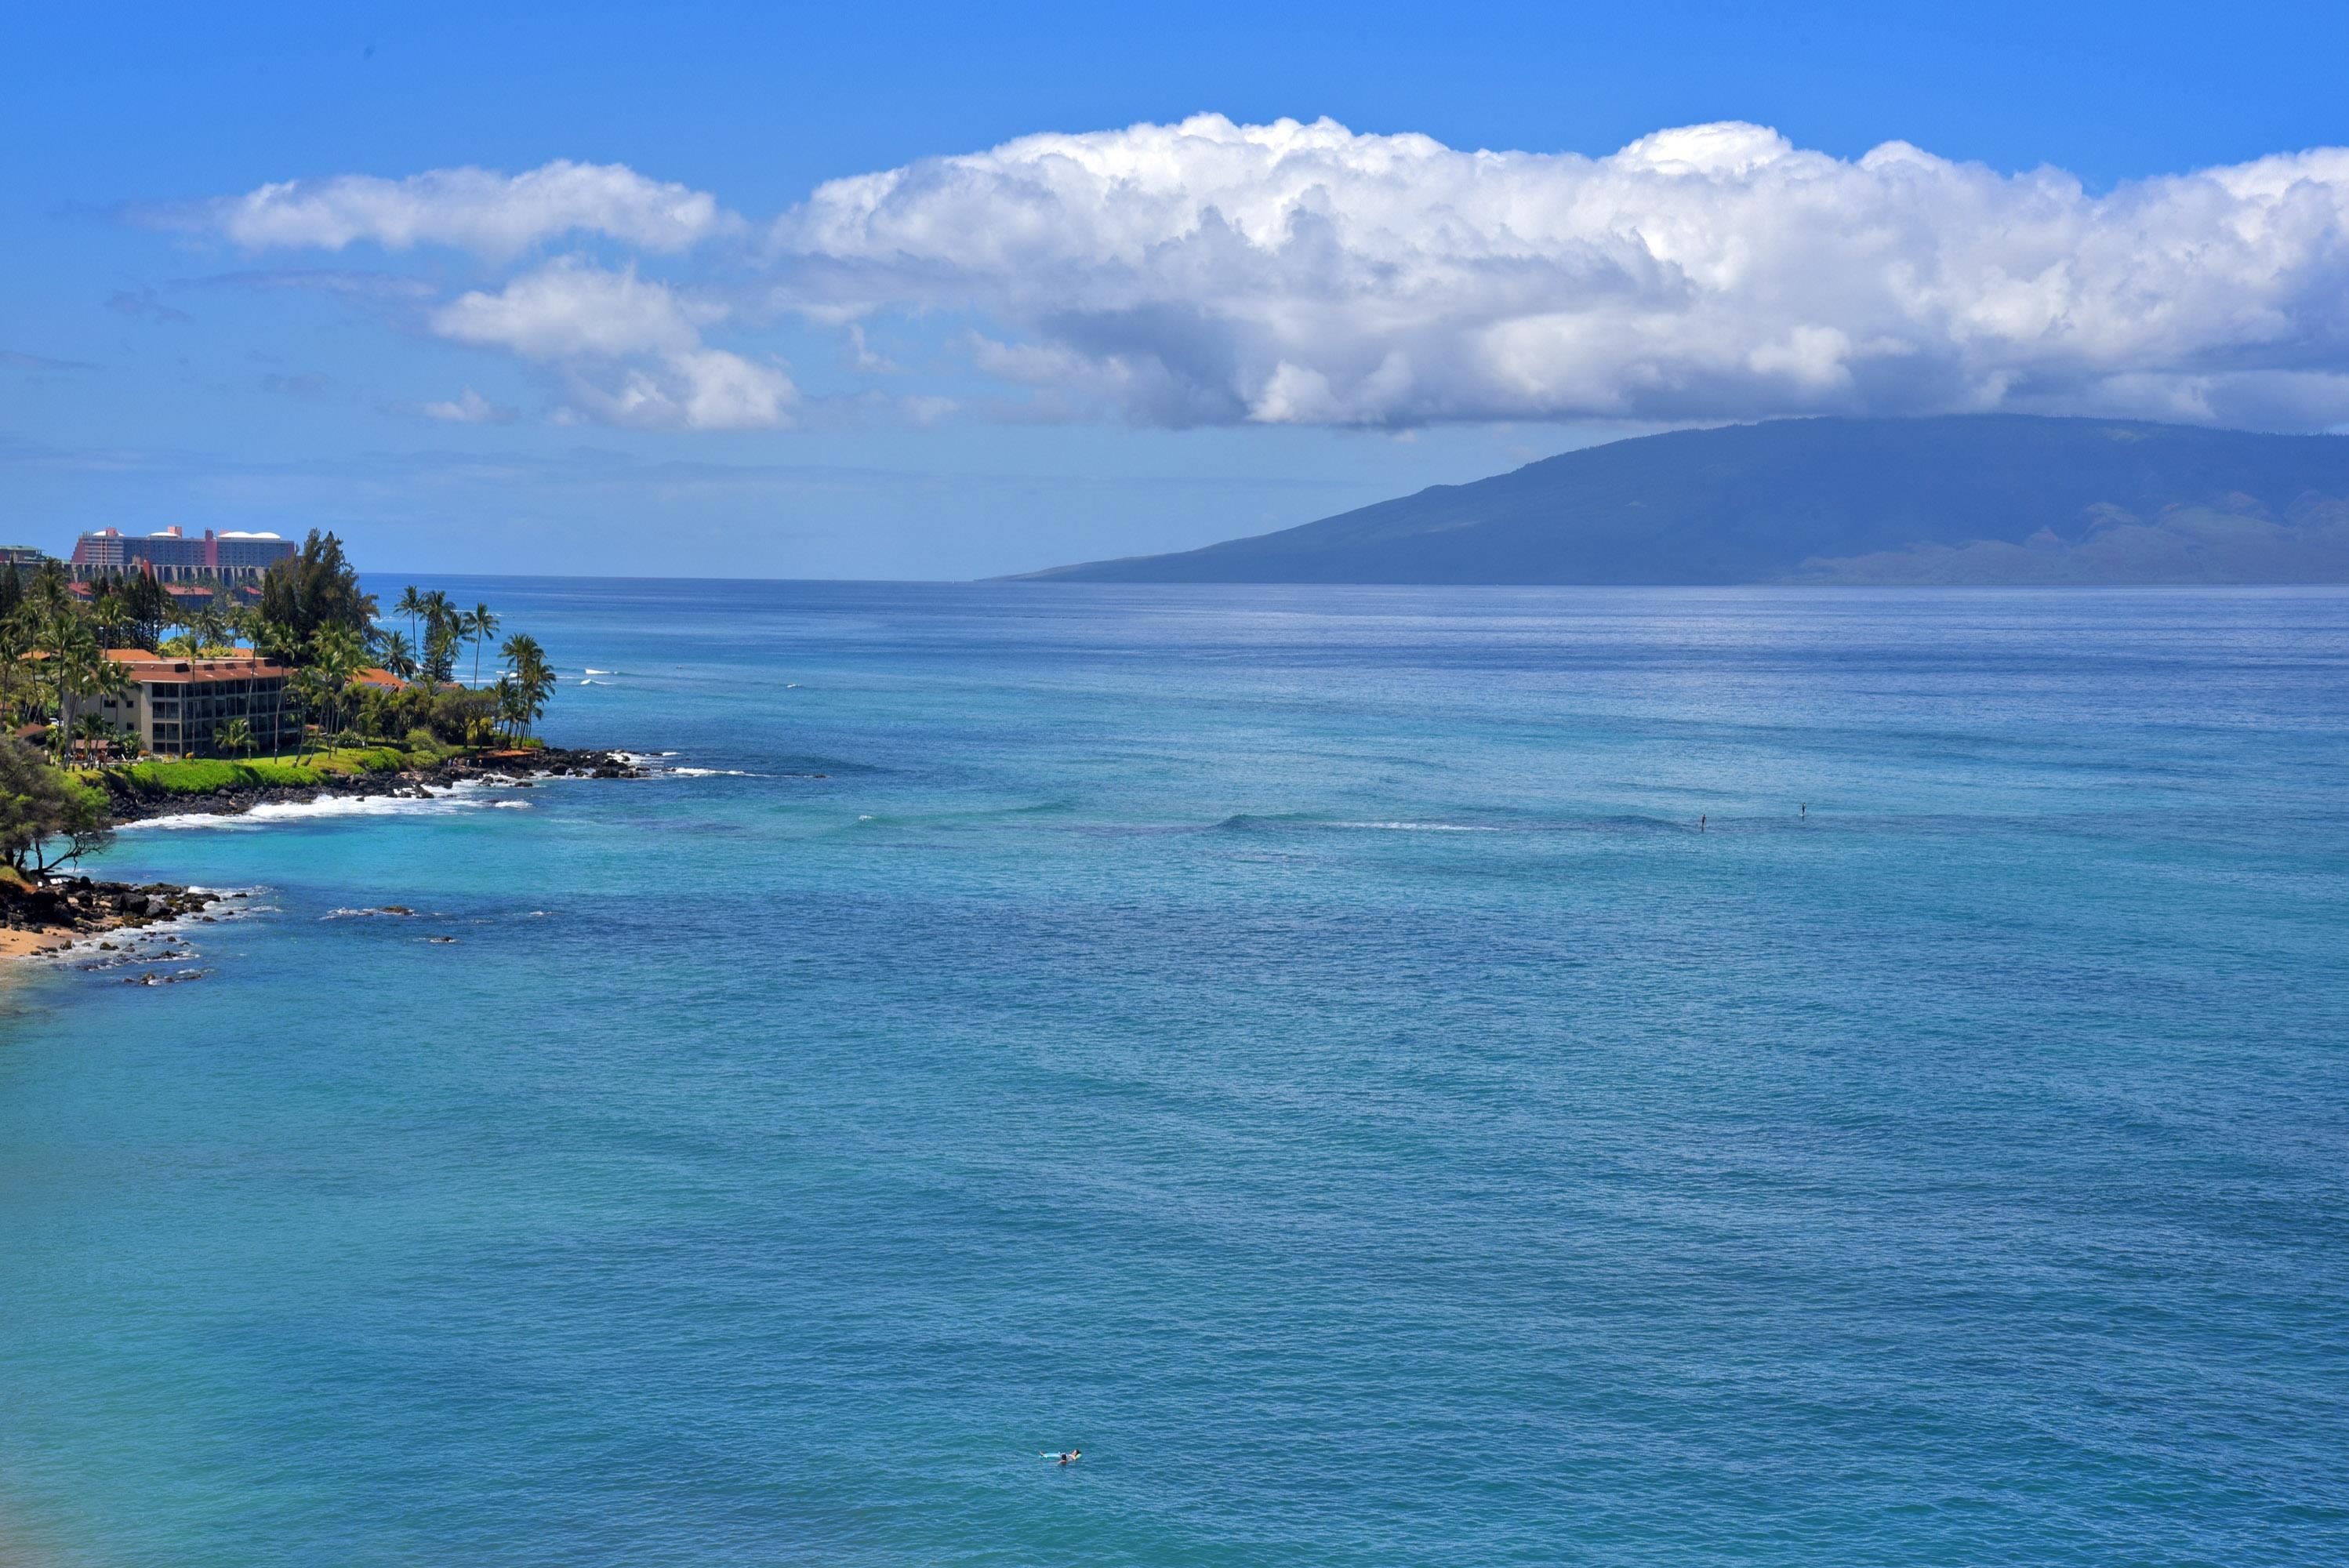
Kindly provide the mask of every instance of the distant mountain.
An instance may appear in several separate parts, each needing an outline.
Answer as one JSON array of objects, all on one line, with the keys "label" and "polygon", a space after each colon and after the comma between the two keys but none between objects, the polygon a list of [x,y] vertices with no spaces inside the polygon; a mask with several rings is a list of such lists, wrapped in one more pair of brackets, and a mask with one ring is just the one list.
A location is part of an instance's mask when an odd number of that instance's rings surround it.
[{"label": "distant mountain", "polygon": [[1907,419],[1807,418],[1645,437],[1568,453],[1488,480],[1433,489],[1280,531],[1177,553],[1089,563],[1030,574],[1033,579],[1102,582],[1672,584],[1794,583],[2079,584],[2349,582],[2349,437],[2274,435],[2127,421],[1988,415]]}]

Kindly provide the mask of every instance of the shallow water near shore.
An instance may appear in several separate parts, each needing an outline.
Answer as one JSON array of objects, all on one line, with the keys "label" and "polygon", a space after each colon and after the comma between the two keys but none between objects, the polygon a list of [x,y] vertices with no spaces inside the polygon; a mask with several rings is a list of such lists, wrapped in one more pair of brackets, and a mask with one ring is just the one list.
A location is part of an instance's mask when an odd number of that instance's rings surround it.
[{"label": "shallow water near shore", "polygon": [[249,913],[188,931],[201,980],[151,988],[64,963],[0,979],[0,1561],[47,1564],[467,1563],[2335,1563],[2349,1546],[2349,595],[2335,591],[1947,593],[936,587],[449,580],[541,639],[564,674],[551,738],[654,752],[664,774],[122,833],[93,873],[255,889]]}]

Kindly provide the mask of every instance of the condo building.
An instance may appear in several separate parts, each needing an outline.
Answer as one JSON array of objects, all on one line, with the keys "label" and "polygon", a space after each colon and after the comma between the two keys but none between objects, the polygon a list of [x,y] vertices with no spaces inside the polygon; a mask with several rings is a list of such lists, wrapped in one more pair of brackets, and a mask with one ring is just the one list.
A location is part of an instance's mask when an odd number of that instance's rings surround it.
[{"label": "condo building", "polygon": [[261,657],[176,659],[140,649],[113,649],[106,656],[122,666],[131,684],[121,696],[67,698],[65,720],[68,727],[84,713],[96,712],[114,726],[137,733],[142,749],[166,758],[215,752],[217,729],[232,718],[244,718],[256,749],[274,752],[300,739],[299,717],[287,710],[285,694],[286,667]]}]

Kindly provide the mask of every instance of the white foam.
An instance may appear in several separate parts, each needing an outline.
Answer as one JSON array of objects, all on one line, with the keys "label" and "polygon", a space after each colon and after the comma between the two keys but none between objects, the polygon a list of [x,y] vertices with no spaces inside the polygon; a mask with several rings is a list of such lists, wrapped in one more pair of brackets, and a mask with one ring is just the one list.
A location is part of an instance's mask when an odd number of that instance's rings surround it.
[{"label": "white foam", "polygon": [[427,797],[326,795],[313,800],[264,803],[240,814],[194,812],[171,815],[122,824],[122,829],[249,830],[281,821],[347,817],[398,815],[440,815],[480,808],[492,803],[477,798],[483,787],[466,780],[456,785],[430,789]]},{"label": "white foam", "polygon": [[616,670],[609,670],[588,667],[583,669],[583,674],[586,676],[616,676],[626,673]]},{"label": "white foam", "polygon": [[740,769],[685,767],[672,767],[664,770],[667,776],[684,778],[729,777],[758,777],[758,775]]},{"label": "white foam", "polygon": [[115,926],[77,934],[62,945],[30,956],[60,961],[97,956],[102,942],[113,943],[118,952],[104,961],[111,966],[155,962],[154,954],[141,953],[142,948],[179,946],[188,948],[190,956],[194,956],[191,941],[198,924],[222,924],[257,913],[276,912],[276,906],[253,903],[252,895],[266,891],[263,883],[243,888],[213,888],[191,885],[186,891],[205,895],[214,901],[202,910],[135,926]]},{"label": "white foam", "polygon": [[1339,821],[1329,824],[1333,827],[1373,830],[1443,832],[1490,832],[1501,830],[1490,826],[1397,821]]},{"label": "white foam", "polygon": [[525,800],[501,800],[491,803],[494,809],[524,810],[533,809],[533,802]]}]

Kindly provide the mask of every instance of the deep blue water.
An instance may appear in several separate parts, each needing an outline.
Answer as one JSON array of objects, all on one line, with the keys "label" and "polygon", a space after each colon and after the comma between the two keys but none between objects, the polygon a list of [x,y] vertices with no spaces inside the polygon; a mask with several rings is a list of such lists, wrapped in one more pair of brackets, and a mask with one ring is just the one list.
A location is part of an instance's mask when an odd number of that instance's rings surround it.
[{"label": "deep blue water", "polygon": [[[2349,605],[2343,593],[1859,593],[907,587],[495,581],[443,584],[537,634],[569,675],[546,727],[560,741],[633,744],[708,774],[549,787],[403,811],[122,834],[100,871],[259,889],[252,916],[196,931],[202,981],[150,989],[67,966],[0,981],[0,1561],[35,1564],[2327,1563],[2349,1560]],[[329,917],[395,903],[418,919]]]}]

